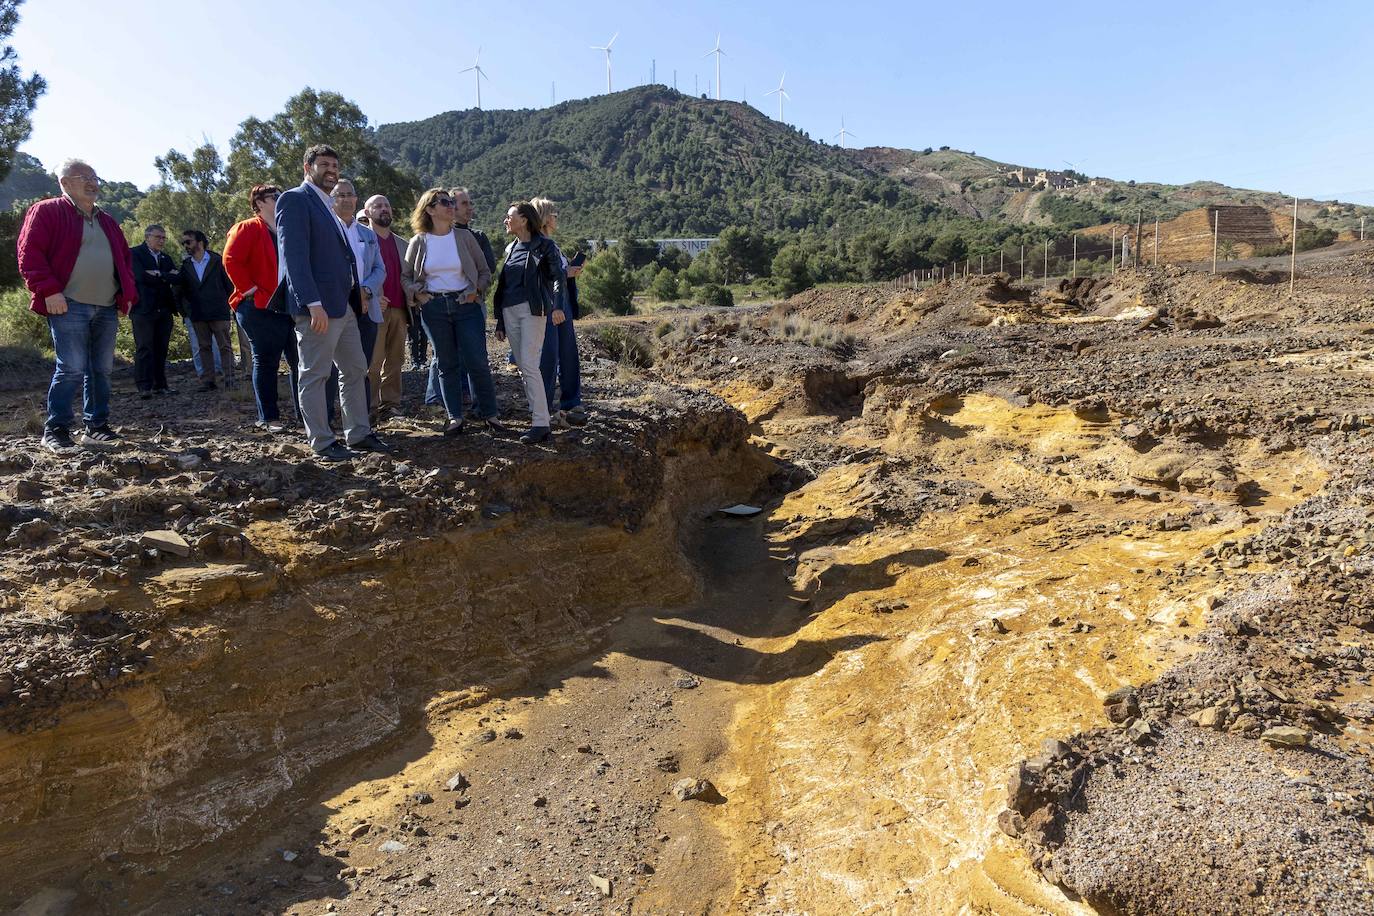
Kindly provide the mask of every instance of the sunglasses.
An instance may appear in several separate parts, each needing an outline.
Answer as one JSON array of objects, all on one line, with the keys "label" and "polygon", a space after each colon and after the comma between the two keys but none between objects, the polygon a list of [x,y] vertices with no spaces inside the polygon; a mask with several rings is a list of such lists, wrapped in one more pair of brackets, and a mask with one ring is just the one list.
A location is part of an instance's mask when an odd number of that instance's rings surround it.
[{"label": "sunglasses", "polygon": [[456,206],[456,202],[452,199],[436,199],[433,205],[452,208]]}]

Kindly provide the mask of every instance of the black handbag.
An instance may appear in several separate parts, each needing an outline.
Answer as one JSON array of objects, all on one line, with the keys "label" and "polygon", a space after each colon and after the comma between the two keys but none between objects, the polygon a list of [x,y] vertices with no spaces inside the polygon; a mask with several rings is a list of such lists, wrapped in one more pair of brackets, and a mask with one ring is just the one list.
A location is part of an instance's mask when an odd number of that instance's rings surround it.
[{"label": "black handbag", "polygon": [[287,284],[284,279],[278,283],[278,285],[267,305],[266,310],[289,315],[290,312],[286,292]]}]

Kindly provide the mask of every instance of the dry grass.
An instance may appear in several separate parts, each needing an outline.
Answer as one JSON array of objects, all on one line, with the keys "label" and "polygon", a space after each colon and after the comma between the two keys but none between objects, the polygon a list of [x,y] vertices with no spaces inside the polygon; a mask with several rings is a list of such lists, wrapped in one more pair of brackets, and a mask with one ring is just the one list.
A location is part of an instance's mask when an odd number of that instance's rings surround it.
[{"label": "dry grass", "polygon": [[829,350],[847,358],[853,355],[857,338],[853,334],[826,324],[822,324],[794,315],[770,317],[764,327],[770,335],[785,341],[789,341],[813,347]]}]

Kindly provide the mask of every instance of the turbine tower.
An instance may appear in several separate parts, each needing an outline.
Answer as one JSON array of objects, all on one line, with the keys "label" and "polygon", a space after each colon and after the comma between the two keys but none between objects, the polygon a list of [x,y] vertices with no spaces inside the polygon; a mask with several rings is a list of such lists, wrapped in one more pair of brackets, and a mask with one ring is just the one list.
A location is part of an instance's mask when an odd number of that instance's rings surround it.
[{"label": "turbine tower", "polygon": [[592,46],[591,49],[596,50],[600,50],[605,53],[606,69],[607,93],[612,93],[612,67],[611,56],[613,43],[618,37],[618,31],[608,42],[606,46]]},{"label": "turbine tower", "polygon": [[720,35],[718,34],[716,44],[714,48],[706,53],[703,57],[709,57],[714,54],[716,58],[715,98],[721,100],[720,77],[720,57],[725,54],[720,46]]},{"label": "turbine tower", "polygon": [[843,115],[841,121],[841,129],[835,136],[839,139],[839,147],[843,148],[846,137],[853,136],[857,136],[851,133],[845,128]]},{"label": "turbine tower", "polygon": [[768,95],[778,94],[779,114],[778,121],[784,122],[784,99],[790,99],[790,95],[786,92],[784,87],[785,81],[785,72],[784,72],[778,88],[765,94]]},{"label": "turbine tower", "polygon": [[489,79],[480,66],[480,55],[481,47],[479,46],[473,66],[460,71],[460,73],[473,72],[476,86],[476,109],[481,110],[481,99],[480,92],[481,80],[485,78]]}]

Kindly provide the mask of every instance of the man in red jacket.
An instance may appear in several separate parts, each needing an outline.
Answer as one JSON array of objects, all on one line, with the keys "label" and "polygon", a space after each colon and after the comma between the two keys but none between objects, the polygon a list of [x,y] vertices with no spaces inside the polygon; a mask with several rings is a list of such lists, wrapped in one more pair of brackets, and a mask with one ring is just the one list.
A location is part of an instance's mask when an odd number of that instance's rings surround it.
[{"label": "man in red jacket", "polygon": [[128,245],[116,221],[95,206],[101,183],[91,165],[75,159],[64,162],[59,175],[63,196],[41,201],[28,208],[18,240],[18,266],[32,297],[31,310],[48,317],[57,362],[48,394],[48,412],[41,444],[52,452],[66,455],[76,450],[69,428],[74,421],[74,398],[84,383],[83,415],[84,423],[83,444],[100,446],[115,442],[119,437],[109,426],[110,382],[119,314],[126,314],[137,298]]}]

